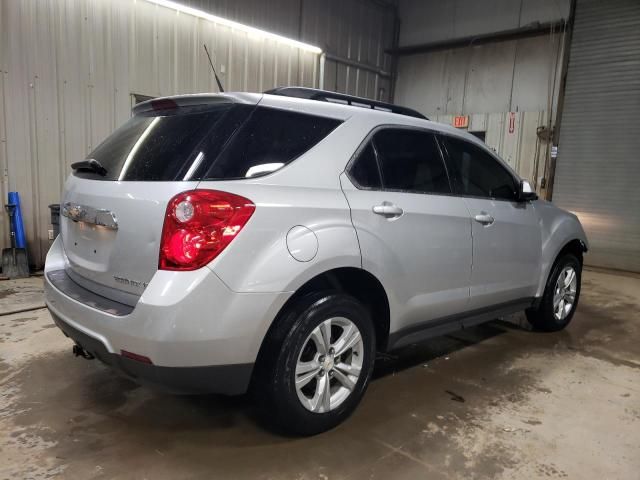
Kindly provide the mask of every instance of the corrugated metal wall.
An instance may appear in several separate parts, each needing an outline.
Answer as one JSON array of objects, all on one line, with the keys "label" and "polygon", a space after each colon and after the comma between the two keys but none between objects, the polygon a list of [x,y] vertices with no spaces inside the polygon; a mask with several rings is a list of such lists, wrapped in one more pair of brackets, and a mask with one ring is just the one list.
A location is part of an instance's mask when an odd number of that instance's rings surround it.
[{"label": "corrugated metal wall", "polygon": [[345,93],[384,100],[389,100],[390,77],[373,71],[391,72],[391,56],[383,52],[393,45],[394,9],[384,3],[368,0],[185,0],[184,3],[202,10],[319,46],[330,55],[368,65],[369,69],[359,68],[334,60],[327,60],[325,75],[325,88]]},{"label": "corrugated metal wall", "polygon": [[[327,60],[324,82],[325,89],[386,101],[390,100],[390,88],[391,56],[384,53],[386,49],[391,48],[393,43],[394,11],[370,2],[359,0],[355,1],[333,0],[304,0],[302,40],[319,46],[330,54],[373,67],[371,70],[354,67],[336,60]],[[374,70],[386,72],[385,77]]]},{"label": "corrugated metal wall", "polygon": [[[391,7],[369,0],[212,0],[187,0],[182,3],[194,8],[318,46],[329,55],[325,65],[324,88],[331,90],[381,100],[388,100],[390,93],[391,56],[384,51],[392,46],[395,10]],[[351,65],[350,61],[369,67],[361,68]]]},{"label": "corrugated metal wall", "polygon": [[560,62],[558,57],[561,49],[562,33],[555,34],[412,55],[403,56],[399,59],[395,99],[397,103],[415,108],[428,116],[447,114],[460,115],[483,113],[549,110],[549,104],[555,105],[558,96]]},{"label": "corrugated metal wall", "polygon": [[[318,86],[318,56],[272,40],[266,40],[140,0],[0,0],[0,170],[3,174],[0,195],[5,200],[8,189],[21,192],[32,263],[41,264],[48,248],[49,204],[58,202],[70,163],[82,158],[131,114],[132,94],[155,96],[217,90],[202,45],[208,43],[226,90],[261,91],[275,86],[288,85]],[[273,2],[239,0],[186,2],[197,8],[317,45],[331,53],[384,69],[391,61],[383,52],[391,43],[393,18],[386,7],[359,0],[320,2],[309,0],[280,0]],[[388,81],[367,69],[354,68],[339,62],[326,61],[325,88],[371,97],[388,94]],[[0,246],[8,245],[8,223],[2,214]]]},{"label": "corrugated metal wall", "polygon": [[591,244],[591,250],[585,260],[593,265],[640,272],[640,129],[637,124],[640,110],[640,3],[636,0],[578,0],[570,53],[563,112],[561,120],[558,157],[553,198],[554,203],[575,212],[584,226]]},{"label": "corrugated metal wall", "polygon": [[414,45],[508,30],[531,24],[550,22],[569,17],[571,0],[451,0],[447,1],[437,0],[399,0],[399,12],[402,22],[402,28],[400,32],[400,46]]}]

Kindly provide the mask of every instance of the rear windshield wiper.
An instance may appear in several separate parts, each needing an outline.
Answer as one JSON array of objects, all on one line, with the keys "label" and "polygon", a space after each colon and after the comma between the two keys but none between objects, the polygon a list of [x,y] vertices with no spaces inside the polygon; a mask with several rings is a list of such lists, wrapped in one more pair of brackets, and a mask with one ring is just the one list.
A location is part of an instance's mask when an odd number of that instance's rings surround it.
[{"label": "rear windshield wiper", "polygon": [[102,166],[98,160],[94,159],[87,159],[82,161],[76,162],[71,164],[71,168],[74,170],[86,170],[94,172],[104,177],[107,173],[107,169]]}]

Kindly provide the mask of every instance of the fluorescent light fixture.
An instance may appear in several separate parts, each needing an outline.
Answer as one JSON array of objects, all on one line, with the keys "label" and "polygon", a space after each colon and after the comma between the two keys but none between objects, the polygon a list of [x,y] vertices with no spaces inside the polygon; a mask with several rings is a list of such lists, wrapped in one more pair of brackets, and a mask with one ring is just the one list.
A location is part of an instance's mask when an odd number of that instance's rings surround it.
[{"label": "fluorescent light fixture", "polygon": [[227,26],[234,29],[240,30],[257,37],[269,39],[317,54],[322,54],[321,48],[279,35],[265,31],[217,16],[208,13],[179,3],[168,0],[146,0],[152,3],[181,12],[188,14]]}]

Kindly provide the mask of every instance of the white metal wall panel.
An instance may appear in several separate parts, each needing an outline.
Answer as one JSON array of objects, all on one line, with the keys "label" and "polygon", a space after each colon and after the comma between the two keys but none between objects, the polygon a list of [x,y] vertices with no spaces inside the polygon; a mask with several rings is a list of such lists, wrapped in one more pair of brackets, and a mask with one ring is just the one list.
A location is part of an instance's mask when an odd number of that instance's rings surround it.
[{"label": "white metal wall panel", "polygon": [[[69,164],[81,159],[130,115],[131,93],[154,96],[217,90],[202,45],[207,42],[218,69],[225,69],[222,79],[227,89],[260,91],[282,85],[318,86],[318,55],[272,40],[265,40],[228,27],[139,0],[26,0],[0,2],[0,167],[3,176],[0,191],[4,204],[7,190],[20,191],[31,260],[40,265],[48,248],[49,204],[59,202],[63,183],[70,170]],[[2,247],[8,244],[8,223],[2,214],[0,242]]]},{"label": "white metal wall panel", "polygon": [[516,41],[487,44],[473,49],[466,73],[466,80],[463,110],[473,112],[509,111],[511,95],[506,94],[513,89],[513,77]]},{"label": "white metal wall panel", "polygon": [[[6,49],[1,46],[8,44],[8,29],[0,28],[0,172],[1,177],[0,186],[0,198],[3,199],[7,198],[8,186],[7,151],[7,133],[6,126],[7,120],[6,116],[5,93],[8,73],[7,60],[5,52]],[[8,229],[9,223],[6,215],[2,215],[0,222],[0,245],[8,245],[9,240]],[[0,2],[0,26],[4,26],[7,12],[6,2]]]},{"label": "white metal wall panel", "polygon": [[[328,53],[366,64],[386,72],[391,71],[391,56],[383,52],[392,46],[394,21],[392,8],[368,0],[184,0],[183,3],[207,12],[303,41],[320,47]],[[390,92],[390,78],[370,71],[329,60],[325,68],[325,88],[345,93],[388,101]],[[279,62],[278,80],[288,80],[288,70]],[[299,83],[294,76],[292,84]]]},{"label": "white metal wall panel", "polygon": [[399,12],[402,22],[402,28],[400,32],[400,46],[415,45],[512,29],[538,22],[542,23],[556,21],[569,16],[570,0],[457,0],[453,1],[431,0],[399,0]]},{"label": "white metal wall panel", "polygon": [[395,99],[397,103],[415,108],[428,116],[447,114],[455,115],[512,111],[540,111],[549,109],[550,94],[554,97],[550,104],[555,106],[559,85],[559,77],[562,34],[555,34],[462,48],[403,56],[399,58]]},{"label": "white metal wall panel", "polygon": [[593,265],[640,272],[640,140],[638,118],[640,110],[640,3],[636,0],[578,0],[568,68],[564,106],[562,115],[553,202],[576,213],[585,227],[592,247],[585,261]]},{"label": "white metal wall panel", "polygon": [[[391,71],[391,56],[383,52],[392,46],[394,18],[392,10],[367,0],[302,0],[302,10],[303,14],[301,34],[301,40],[319,46],[329,53],[365,64],[387,72]],[[385,100],[389,100],[390,88],[390,78],[372,72],[368,70],[328,61],[325,71],[325,88],[354,95]],[[300,0],[296,0],[294,4],[299,5]]]}]

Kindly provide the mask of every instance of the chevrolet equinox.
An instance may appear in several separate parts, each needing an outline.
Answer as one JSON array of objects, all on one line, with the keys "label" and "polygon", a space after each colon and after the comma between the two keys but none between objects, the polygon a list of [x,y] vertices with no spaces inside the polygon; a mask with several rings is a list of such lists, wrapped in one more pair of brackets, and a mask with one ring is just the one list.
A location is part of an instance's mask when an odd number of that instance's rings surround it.
[{"label": "chevrolet equinox", "polygon": [[186,95],[149,100],[134,107],[132,117],[81,161],[74,163],[61,201],[61,232],[48,252],[45,271],[46,303],[57,326],[74,341],[75,354],[98,359],[138,382],[161,387],[171,392],[241,394],[251,389],[263,410],[278,427],[304,436],[321,432],[340,424],[356,407],[369,384],[377,351],[386,351],[523,310],[535,330],[554,331],[564,328],[574,316],[580,293],[582,258],[588,244],[578,217],[538,198],[532,188],[482,142],[462,130],[429,121],[417,112],[404,107],[313,89],[285,87],[262,94],[241,93]]}]

